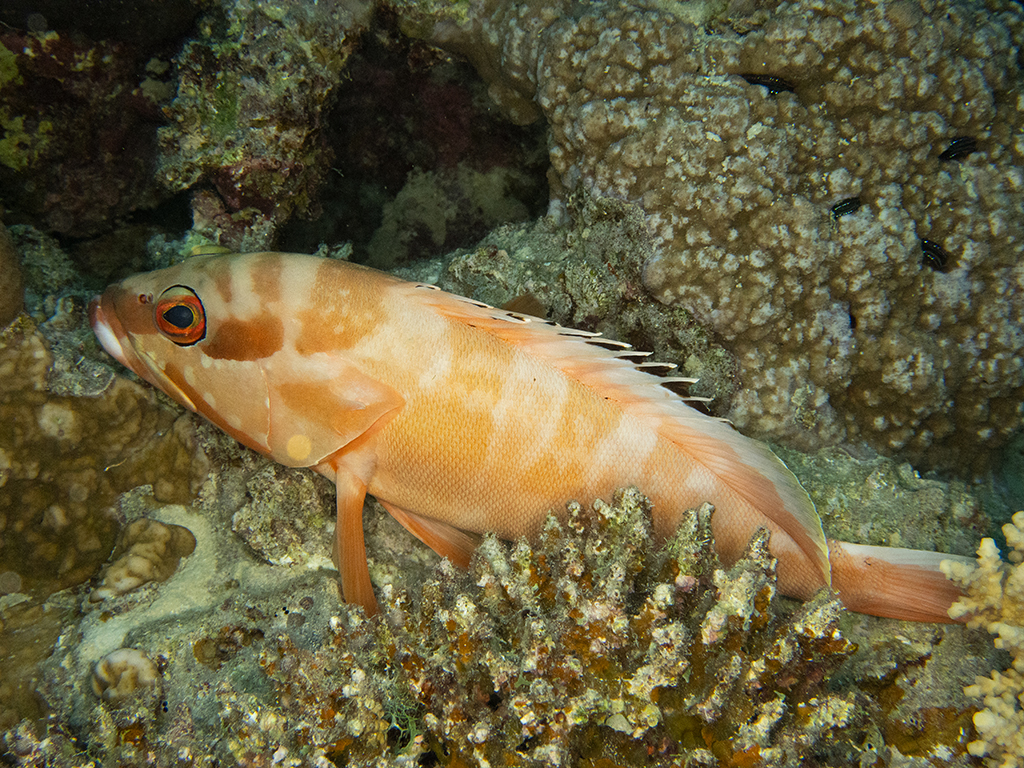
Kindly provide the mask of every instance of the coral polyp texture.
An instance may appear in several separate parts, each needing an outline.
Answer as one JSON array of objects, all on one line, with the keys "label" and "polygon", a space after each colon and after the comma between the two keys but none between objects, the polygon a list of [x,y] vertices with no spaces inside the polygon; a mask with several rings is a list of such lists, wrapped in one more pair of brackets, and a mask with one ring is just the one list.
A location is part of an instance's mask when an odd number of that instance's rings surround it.
[{"label": "coral polyp texture", "polygon": [[195,551],[196,539],[188,529],[181,526],[164,524],[158,521],[144,518],[130,522],[121,532],[118,543],[113,553],[114,561],[103,570],[100,586],[91,592],[89,599],[93,602],[100,602],[109,598],[124,594],[152,581],[164,581],[174,573],[181,559]]},{"label": "coral polyp texture", "polygon": [[557,208],[582,191],[641,204],[655,249],[642,268],[645,286],[663,302],[688,308],[739,358],[742,385],[726,414],[740,427],[806,449],[843,441],[860,442],[934,466],[974,458],[1021,426],[1024,377],[1020,323],[1024,308],[1024,103],[1018,50],[1024,40],[1024,11],[1013,2],[823,2],[703,4],[652,2],[514,2],[483,0],[433,15],[409,8],[408,28],[468,57],[490,84],[490,94],[511,118],[524,123],[543,116],[550,128],[551,191]]},{"label": "coral polyp texture", "polygon": [[965,588],[968,594],[951,608],[950,615],[956,618],[968,617],[968,626],[985,628],[995,636],[994,646],[1009,653],[1012,660],[1008,669],[993,672],[987,677],[978,676],[975,684],[964,689],[967,695],[981,700],[985,707],[972,717],[980,738],[968,744],[970,754],[983,757],[990,768],[1021,768],[1024,764],[1024,512],[1017,512],[1010,523],[1003,526],[1003,532],[1010,549],[1010,566],[1002,562],[999,551],[992,539],[984,539],[978,549],[978,564],[974,569],[961,563],[947,562],[942,565],[948,576]]},{"label": "coral polyp texture", "polygon": [[116,502],[118,494],[144,483],[151,483],[162,500],[187,500],[206,468],[196,453],[191,423],[162,403],[151,390],[119,377],[96,397],[58,395],[49,390],[56,359],[35,323],[23,315],[0,333],[0,489],[0,574],[10,574],[18,589],[9,590],[44,596],[89,579],[107,557],[117,532]]}]

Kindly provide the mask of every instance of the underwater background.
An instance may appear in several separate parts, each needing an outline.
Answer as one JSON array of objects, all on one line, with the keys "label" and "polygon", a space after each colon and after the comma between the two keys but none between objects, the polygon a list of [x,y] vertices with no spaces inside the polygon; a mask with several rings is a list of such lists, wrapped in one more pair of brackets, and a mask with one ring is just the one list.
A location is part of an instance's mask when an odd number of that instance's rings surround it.
[{"label": "underwater background", "polygon": [[[1024,399],[1024,7],[1018,2],[843,1],[295,0],[5,0],[0,10],[0,765],[26,766],[405,765],[1024,766],[1024,516]],[[246,450],[127,372],[101,350],[86,319],[87,301],[110,282],[212,249],[299,251],[352,260],[633,344],[699,381],[688,390],[746,434],[769,441],[811,494],[830,538],[972,555],[987,536],[975,573],[958,572],[972,626],[913,624],[849,614],[827,593],[804,605],[775,595],[773,560],[758,537],[738,564],[725,570],[715,558],[706,509],[694,510],[673,540],[655,541],[642,488],[551,519],[538,543],[485,541],[468,575],[454,570],[368,501],[367,546],[384,616],[370,621],[340,601],[331,556],[334,508],[332,484],[306,470],[286,469]]]}]

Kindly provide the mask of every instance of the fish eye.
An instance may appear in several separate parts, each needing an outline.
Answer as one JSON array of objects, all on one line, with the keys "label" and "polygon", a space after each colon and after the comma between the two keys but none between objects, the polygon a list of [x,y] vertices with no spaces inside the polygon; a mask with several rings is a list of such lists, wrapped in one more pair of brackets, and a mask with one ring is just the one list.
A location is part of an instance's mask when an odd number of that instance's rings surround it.
[{"label": "fish eye", "polygon": [[156,326],[166,337],[179,346],[190,346],[203,339],[206,333],[206,320],[204,308],[197,294],[187,286],[175,285],[164,291],[154,305],[154,315]]}]

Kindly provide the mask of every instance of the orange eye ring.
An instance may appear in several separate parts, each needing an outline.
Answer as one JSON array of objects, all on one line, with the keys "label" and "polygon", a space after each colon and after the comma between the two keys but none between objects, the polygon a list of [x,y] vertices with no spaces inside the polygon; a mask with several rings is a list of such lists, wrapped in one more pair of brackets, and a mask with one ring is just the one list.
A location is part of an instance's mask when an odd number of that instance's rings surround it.
[{"label": "orange eye ring", "polygon": [[179,346],[190,346],[202,340],[206,334],[206,319],[204,307],[197,294],[187,287],[178,285],[164,291],[154,305],[154,317],[156,326],[166,337]]}]

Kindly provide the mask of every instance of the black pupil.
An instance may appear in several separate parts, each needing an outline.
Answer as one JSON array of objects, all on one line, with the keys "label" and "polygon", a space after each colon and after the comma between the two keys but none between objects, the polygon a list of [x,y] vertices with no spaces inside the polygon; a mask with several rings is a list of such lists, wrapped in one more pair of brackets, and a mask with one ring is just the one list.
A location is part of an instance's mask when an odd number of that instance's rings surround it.
[{"label": "black pupil", "polygon": [[180,329],[186,329],[192,325],[194,321],[194,313],[192,309],[185,305],[176,305],[166,310],[163,314],[164,320],[170,324]]}]

